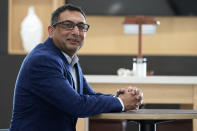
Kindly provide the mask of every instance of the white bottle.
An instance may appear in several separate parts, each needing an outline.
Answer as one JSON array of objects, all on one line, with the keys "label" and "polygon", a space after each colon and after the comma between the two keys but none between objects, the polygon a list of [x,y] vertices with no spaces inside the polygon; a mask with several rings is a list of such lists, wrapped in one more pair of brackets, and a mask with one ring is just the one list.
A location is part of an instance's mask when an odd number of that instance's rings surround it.
[{"label": "white bottle", "polygon": [[36,14],[35,13],[34,7],[32,6],[30,6],[28,10],[27,16],[24,18],[21,24],[21,32],[20,32],[23,45],[23,46],[25,50],[25,51],[29,52],[38,44],[42,42],[43,34],[43,26],[40,20]]},{"label": "white bottle", "polygon": [[147,67],[146,58],[134,58],[133,61],[133,70],[134,76],[141,77],[146,77],[147,73]]}]

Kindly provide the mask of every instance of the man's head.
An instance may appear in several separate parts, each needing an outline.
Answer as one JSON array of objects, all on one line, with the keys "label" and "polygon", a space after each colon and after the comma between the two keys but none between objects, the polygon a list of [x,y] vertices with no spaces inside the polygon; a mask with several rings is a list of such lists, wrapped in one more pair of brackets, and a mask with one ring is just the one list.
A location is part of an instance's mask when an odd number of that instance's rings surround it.
[{"label": "man's head", "polygon": [[64,5],[56,9],[51,15],[50,24],[51,26],[57,22],[58,22],[58,20],[60,13],[61,13],[67,10],[72,11],[77,11],[81,13],[84,17],[86,20],[86,16],[82,9],[79,7],[71,4],[67,4],[65,5]]},{"label": "man's head", "polygon": [[49,37],[53,39],[53,41],[57,48],[58,48],[67,54],[71,57],[83,46],[85,35],[86,37],[86,33],[88,30],[89,26],[90,25],[86,24],[86,18],[85,14],[79,7],[72,5],[68,4],[70,5],[64,5],[58,8],[52,13],[50,22],[50,26],[48,27]]}]

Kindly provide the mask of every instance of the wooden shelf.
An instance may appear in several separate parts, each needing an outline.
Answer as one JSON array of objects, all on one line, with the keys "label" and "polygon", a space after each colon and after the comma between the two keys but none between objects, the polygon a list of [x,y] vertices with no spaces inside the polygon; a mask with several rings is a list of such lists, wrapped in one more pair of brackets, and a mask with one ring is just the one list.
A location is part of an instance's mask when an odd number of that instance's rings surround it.
[{"label": "wooden shelf", "polygon": [[50,20],[50,15],[52,12],[54,10],[59,6],[64,4],[64,0],[9,0],[9,22],[8,45],[8,53],[11,54],[25,54],[29,53],[25,51],[22,45],[22,42],[20,34],[20,28],[22,20],[26,17],[28,10],[28,9],[30,6],[34,6],[36,15],[39,17],[43,25],[43,30],[44,34],[43,41],[48,37],[48,33],[47,28],[49,24]]}]

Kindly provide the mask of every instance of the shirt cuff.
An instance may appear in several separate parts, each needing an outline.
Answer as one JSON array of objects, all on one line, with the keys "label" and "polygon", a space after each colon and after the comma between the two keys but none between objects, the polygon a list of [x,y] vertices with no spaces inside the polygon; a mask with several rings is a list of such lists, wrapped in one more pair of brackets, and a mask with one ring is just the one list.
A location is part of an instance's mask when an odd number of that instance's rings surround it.
[{"label": "shirt cuff", "polygon": [[122,100],[118,97],[117,97],[120,102],[122,106],[122,111],[124,111],[124,105]]}]

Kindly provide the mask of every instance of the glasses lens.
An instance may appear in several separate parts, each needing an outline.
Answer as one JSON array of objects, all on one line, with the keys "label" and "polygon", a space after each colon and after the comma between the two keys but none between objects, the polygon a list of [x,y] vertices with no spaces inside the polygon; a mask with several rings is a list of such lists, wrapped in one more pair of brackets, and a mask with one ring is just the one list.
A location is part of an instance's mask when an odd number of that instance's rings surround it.
[{"label": "glasses lens", "polygon": [[88,31],[88,27],[89,28],[87,24],[82,23],[78,23],[80,24],[77,24],[77,26],[80,32],[84,32]]},{"label": "glasses lens", "polygon": [[73,29],[75,25],[75,23],[68,21],[66,21],[62,23],[61,24],[64,29]]}]

